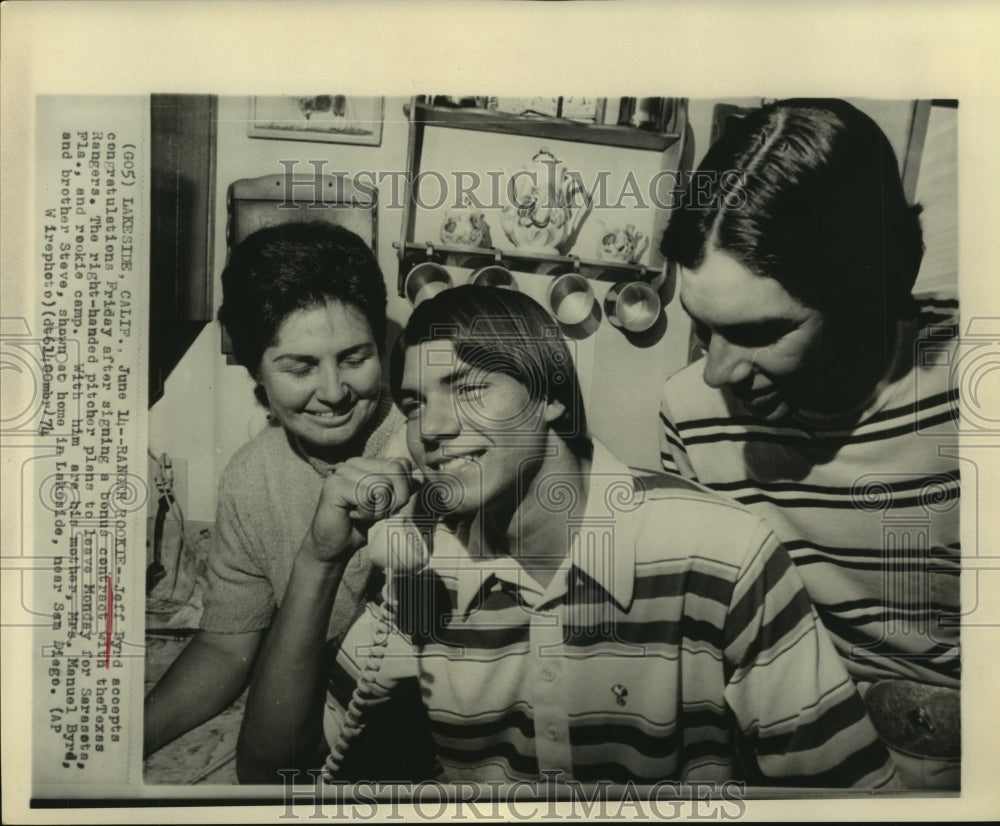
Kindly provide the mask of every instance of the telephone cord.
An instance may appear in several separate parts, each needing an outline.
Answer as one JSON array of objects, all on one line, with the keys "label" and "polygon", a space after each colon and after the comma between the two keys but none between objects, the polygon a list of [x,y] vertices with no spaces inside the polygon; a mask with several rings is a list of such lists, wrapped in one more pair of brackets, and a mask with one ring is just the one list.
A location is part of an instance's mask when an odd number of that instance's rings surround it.
[{"label": "telephone cord", "polygon": [[350,744],[361,732],[364,728],[363,712],[370,704],[375,681],[384,659],[395,614],[390,606],[391,601],[386,593],[379,609],[379,615],[372,644],[369,650],[346,711],[337,739],[325,761],[322,778],[324,783],[331,784],[335,781]]}]

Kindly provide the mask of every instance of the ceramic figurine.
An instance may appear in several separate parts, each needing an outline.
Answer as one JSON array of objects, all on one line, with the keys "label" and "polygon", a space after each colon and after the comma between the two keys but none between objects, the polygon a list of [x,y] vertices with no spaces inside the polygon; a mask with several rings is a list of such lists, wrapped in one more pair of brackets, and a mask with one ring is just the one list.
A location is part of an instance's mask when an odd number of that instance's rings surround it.
[{"label": "ceramic figurine", "polygon": [[553,254],[565,255],[574,244],[584,221],[590,213],[592,202],[579,180],[570,176],[563,164],[543,147],[532,159],[531,163],[509,176],[508,194],[513,201],[502,209],[500,221],[506,236],[515,247]]},{"label": "ceramic figurine", "polygon": [[648,245],[649,239],[642,231],[636,231],[634,224],[629,224],[624,227],[606,227],[602,235],[598,250],[598,255],[601,260],[636,264]]},{"label": "ceramic figurine", "polygon": [[483,213],[473,208],[470,199],[466,195],[461,206],[447,210],[441,225],[440,232],[441,241],[446,244],[488,248],[492,247],[491,231]]}]

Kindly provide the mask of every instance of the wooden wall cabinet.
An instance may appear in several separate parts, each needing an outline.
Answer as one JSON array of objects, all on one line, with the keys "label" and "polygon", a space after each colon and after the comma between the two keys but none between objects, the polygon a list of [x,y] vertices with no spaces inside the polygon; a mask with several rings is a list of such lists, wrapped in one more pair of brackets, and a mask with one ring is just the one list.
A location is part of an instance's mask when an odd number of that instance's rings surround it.
[{"label": "wooden wall cabinet", "polygon": [[[401,236],[396,246],[398,257],[398,292],[403,297],[405,277],[414,266],[425,261],[472,270],[495,263],[512,271],[550,275],[574,271],[589,278],[609,281],[652,280],[662,273],[663,263],[658,251],[658,242],[669,218],[668,210],[659,210],[650,231],[649,263],[645,265],[601,260],[592,249],[578,252],[576,246],[563,256],[529,249],[455,246],[416,236],[419,208],[413,193],[414,182],[425,172],[425,146],[429,130],[450,130],[492,134],[498,146],[510,138],[533,138],[541,148],[549,142],[566,142],[656,153],[660,156],[659,169],[683,172],[690,164],[686,98],[659,98],[663,103],[656,129],[617,123],[583,123],[565,118],[513,114],[481,108],[458,108],[431,105],[428,98],[413,98],[409,106],[409,132]],[[455,171],[437,168],[435,172],[445,175]],[[499,227],[491,226],[495,242]]]}]

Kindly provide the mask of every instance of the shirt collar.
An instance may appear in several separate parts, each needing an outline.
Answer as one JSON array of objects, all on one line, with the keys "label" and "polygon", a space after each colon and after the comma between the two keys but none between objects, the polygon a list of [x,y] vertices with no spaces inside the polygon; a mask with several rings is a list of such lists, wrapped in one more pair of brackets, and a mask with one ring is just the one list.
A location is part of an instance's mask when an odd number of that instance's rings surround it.
[{"label": "shirt collar", "polygon": [[[628,515],[639,505],[641,494],[636,490],[635,474],[600,442],[595,439],[585,514],[571,548],[571,560],[574,566],[610,594],[622,609],[626,610],[632,601],[635,576],[635,523]],[[603,538],[610,535],[611,540],[604,542]]]},{"label": "shirt collar", "polygon": [[[569,552],[572,565],[608,593],[622,609],[626,611],[632,600],[635,577],[635,526],[627,515],[638,506],[640,499],[634,482],[635,474],[598,441],[593,440],[593,456],[588,483],[588,496],[583,518],[570,526],[574,536]],[[510,580],[518,564],[513,558],[499,556],[476,556],[469,553],[467,536],[454,533],[439,525],[436,531],[432,566],[443,579],[451,581],[456,592],[457,611],[465,613],[485,582],[499,570],[508,572],[503,578]]]}]

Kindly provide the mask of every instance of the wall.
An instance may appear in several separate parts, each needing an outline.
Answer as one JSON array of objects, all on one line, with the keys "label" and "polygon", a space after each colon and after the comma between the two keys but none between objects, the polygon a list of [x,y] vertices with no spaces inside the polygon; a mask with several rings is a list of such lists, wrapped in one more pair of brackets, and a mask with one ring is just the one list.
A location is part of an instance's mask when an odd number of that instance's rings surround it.
[{"label": "wall", "polygon": [[957,290],[958,270],[958,169],[957,164],[958,108],[933,106],[931,110],[916,191],[916,201],[924,207],[921,218],[924,229],[925,254],[915,288],[916,292],[941,292],[954,294]]},{"label": "wall", "polygon": [[[213,520],[218,476],[235,451],[265,424],[264,412],[252,397],[252,383],[243,367],[228,364],[221,352],[220,327],[209,323],[167,380],[164,396],[149,413],[150,449],[187,459],[188,519]],[[387,99],[381,146],[376,147],[252,138],[247,136],[248,99],[241,97],[220,97],[218,109],[218,142],[215,219],[216,225],[214,301],[216,308],[222,299],[220,276],[226,257],[226,189],[236,179],[283,172],[282,159],[299,159],[298,174],[310,174],[308,160],[327,159],[326,171],[387,170],[404,169],[408,126],[401,109],[403,99]],[[408,305],[395,294],[396,260],[392,244],[399,238],[400,210],[389,210],[383,198],[378,214],[378,257],[389,283],[389,316],[398,323],[404,322]]]},{"label": "wall", "polygon": [[[187,518],[198,520],[213,519],[217,478],[234,452],[264,424],[264,411],[253,401],[251,381],[242,368],[228,364],[220,351],[220,330],[215,322],[206,327],[167,380],[164,396],[150,412],[150,449],[187,460]],[[637,350],[626,343],[621,334],[604,321],[594,336],[573,343],[594,433],[635,464],[656,466],[656,400],[665,375],[684,363],[690,324],[675,302],[667,308],[668,330],[656,347]],[[405,169],[408,126],[402,112],[403,99],[387,99],[381,146],[373,147],[249,138],[246,133],[247,99],[223,97],[219,101],[214,299],[217,306],[222,297],[219,276],[225,260],[226,188],[235,179],[282,172],[281,159],[299,159],[302,175],[311,172],[308,160],[327,159],[327,171],[398,170]],[[393,243],[399,240],[402,211],[391,207],[387,191],[381,196],[378,220],[378,257],[387,279],[390,320],[403,325],[410,307],[396,292],[397,261]],[[523,290],[542,300],[548,281],[540,276],[519,275]],[[609,284],[594,283],[596,298],[602,300]],[[631,397],[623,416],[622,393],[628,391]],[[627,369],[613,369],[628,355]],[[633,426],[628,417],[644,424],[640,429]],[[633,381],[636,375],[645,377],[640,386]]]},{"label": "wall", "polygon": [[[264,424],[264,411],[253,401],[251,381],[242,368],[228,364],[220,351],[220,333],[217,323],[208,324],[167,381],[164,397],[149,413],[150,449],[187,460],[187,518],[210,521],[214,514],[217,478],[234,452]],[[666,307],[667,326],[663,336],[649,347],[635,348],[604,320],[595,334],[574,343],[592,431],[632,464],[654,468],[657,463],[657,402],[663,379],[685,363],[690,324],[675,298]],[[408,129],[402,110],[403,99],[387,99],[381,146],[374,147],[250,138],[246,135],[247,98],[223,98],[219,102],[214,299],[216,307],[221,299],[219,275],[225,260],[226,188],[235,179],[282,172],[281,159],[298,159],[302,175],[310,172],[309,160],[326,159],[326,171],[401,170],[405,169]],[[388,191],[381,194],[378,218],[378,257],[387,279],[390,320],[403,325],[410,307],[396,294],[397,260],[393,243],[399,240],[402,213],[391,205]],[[713,107],[720,102],[743,106],[759,106],[761,98],[731,98],[715,100],[691,100],[689,108],[695,166],[708,148]],[[909,102],[854,101],[883,125],[901,158],[908,134]],[[518,275],[522,289],[542,300],[548,280],[540,276]],[[607,283],[593,282],[599,301],[608,287]]]}]

